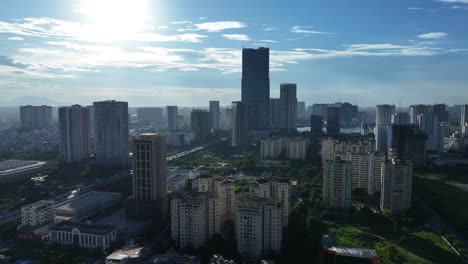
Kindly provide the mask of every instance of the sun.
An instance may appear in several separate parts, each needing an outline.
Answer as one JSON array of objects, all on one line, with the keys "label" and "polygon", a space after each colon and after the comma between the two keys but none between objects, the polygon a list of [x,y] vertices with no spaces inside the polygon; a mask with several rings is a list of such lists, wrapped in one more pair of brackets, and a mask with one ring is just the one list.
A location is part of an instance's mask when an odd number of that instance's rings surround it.
[{"label": "sun", "polygon": [[148,0],[79,0],[79,5],[77,11],[84,16],[86,22],[90,27],[94,34],[98,35],[102,38],[112,40],[124,39],[144,30],[149,14]]}]

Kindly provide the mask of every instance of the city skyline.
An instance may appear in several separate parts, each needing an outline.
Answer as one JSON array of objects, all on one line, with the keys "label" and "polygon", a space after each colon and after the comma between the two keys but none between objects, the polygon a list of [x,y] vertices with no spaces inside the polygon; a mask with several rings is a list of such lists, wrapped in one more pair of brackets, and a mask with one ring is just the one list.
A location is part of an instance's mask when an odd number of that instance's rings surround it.
[{"label": "city skyline", "polygon": [[[299,85],[298,97],[308,104],[326,102],[347,101],[363,106],[386,103],[397,104],[400,99],[403,105],[444,102],[450,104],[461,104],[468,99],[462,92],[468,79],[462,73],[467,70],[468,41],[463,35],[468,6],[465,0],[394,1],[387,3],[337,1],[333,2],[317,1],[310,3],[303,1],[292,7],[286,3],[271,5],[265,1],[256,1],[255,6],[264,10],[261,14],[253,13],[256,8],[245,9],[246,1],[219,3],[210,0],[195,6],[175,1],[169,3],[141,0],[131,2],[126,0],[108,1],[71,0],[61,2],[24,0],[13,3],[0,2],[0,77],[0,86],[4,92],[0,105],[18,105],[30,103],[60,105],[83,104],[109,99],[124,100],[136,106],[168,105],[206,105],[208,96],[224,105],[240,99],[242,47],[255,48],[262,46],[270,48],[270,61],[271,97],[278,97],[280,83],[293,82]],[[338,16],[342,19],[327,19]]]}]

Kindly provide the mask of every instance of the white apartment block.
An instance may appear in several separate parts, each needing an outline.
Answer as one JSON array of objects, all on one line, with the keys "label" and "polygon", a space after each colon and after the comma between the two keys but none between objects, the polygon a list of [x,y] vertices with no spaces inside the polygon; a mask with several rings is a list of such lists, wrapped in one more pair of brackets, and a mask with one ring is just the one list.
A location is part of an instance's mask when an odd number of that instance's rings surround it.
[{"label": "white apartment block", "polygon": [[376,152],[362,153],[349,153],[349,152],[343,155],[339,155],[341,159],[350,161],[352,165],[352,190],[361,189],[365,190],[368,195],[372,195],[377,192],[380,192],[381,180],[381,167],[385,160],[385,154]]},{"label": "white apartment block", "polygon": [[37,226],[54,222],[54,203],[55,202],[51,201],[42,200],[31,204],[21,207],[21,218],[23,226]]},{"label": "white apartment block", "polygon": [[217,196],[219,199],[220,218],[221,224],[233,223],[235,219],[235,187],[234,180],[224,177],[220,177],[202,176],[197,179],[198,183],[198,192],[210,192]]},{"label": "white apartment block", "polygon": [[267,256],[271,252],[279,252],[281,248],[282,234],[282,209],[280,203],[274,199],[264,198],[252,196],[243,196],[238,198],[236,205],[236,236],[238,252],[245,258],[249,260],[258,260],[263,256]]},{"label": "white apartment block", "polygon": [[277,159],[280,155],[284,147],[283,148],[284,143],[282,138],[273,138],[269,139],[265,139],[261,140],[260,144],[261,150],[260,149],[261,159]]},{"label": "white apartment block", "polygon": [[309,146],[309,142],[308,139],[302,138],[297,138],[293,139],[289,139],[287,142],[287,148],[286,155],[288,159],[293,160],[304,160],[306,159],[307,151]]},{"label": "white apartment block", "polygon": [[174,197],[171,201],[171,238],[176,241],[177,245],[182,248],[189,248],[198,249],[204,246],[209,239],[215,234],[219,234],[221,230],[219,203],[219,198],[209,193],[188,193]]},{"label": "white apartment block", "polygon": [[275,179],[268,181],[264,179],[261,179],[256,181],[252,186],[251,184],[249,191],[250,195],[263,198],[271,198],[279,201],[282,209],[282,224],[284,228],[288,225],[290,205],[290,182],[287,180],[278,179],[278,180]]}]

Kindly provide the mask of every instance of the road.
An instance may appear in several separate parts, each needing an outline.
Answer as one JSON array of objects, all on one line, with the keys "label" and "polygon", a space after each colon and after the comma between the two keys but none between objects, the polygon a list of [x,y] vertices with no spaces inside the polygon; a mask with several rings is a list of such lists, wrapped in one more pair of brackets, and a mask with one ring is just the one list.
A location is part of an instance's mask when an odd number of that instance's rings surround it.
[{"label": "road", "polygon": [[[92,183],[79,189],[73,190],[54,197],[47,199],[55,202],[55,207],[57,207],[88,192],[93,191],[112,184],[120,181],[126,178],[131,177],[131,173],[127,171],[124,171],[106,178],[98,178]],[[171,156],[167,157],[167,161],[175,160],[210,147],[214,145],[228,140],[228,138],[221,138],[221,139],[211,142],[207,144],[201,145],[188,150],[180,152]],[[0,216],[0,224],[3,224],[19,220],[21,219],[21,213],[19,209],[14,211],[4,214]]]}]

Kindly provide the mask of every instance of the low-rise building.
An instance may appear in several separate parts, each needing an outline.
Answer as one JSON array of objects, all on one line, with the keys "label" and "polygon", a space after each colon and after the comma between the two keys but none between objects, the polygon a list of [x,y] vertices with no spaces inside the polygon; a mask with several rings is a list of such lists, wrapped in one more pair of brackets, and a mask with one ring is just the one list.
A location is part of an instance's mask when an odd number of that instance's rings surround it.
[{"label": "low-rise building", "polygon": [[16,160],[7,160],[3,161],[0,161],[0,184],[18,182],[32,177],[37,175],[50,167],[50,163],[43,161]]},{"label": "low-rise building", "polygon": [[63,222],[54,226],[50,227],[49,231],[50,241],[56,243],[63,245],[73,245],[82,248],[106,250],[117,237],[117,230],[115,226],[109,225],[100,225],[80,223]]}]

